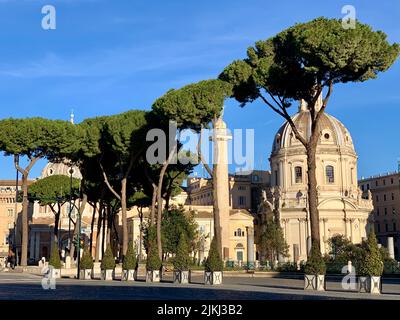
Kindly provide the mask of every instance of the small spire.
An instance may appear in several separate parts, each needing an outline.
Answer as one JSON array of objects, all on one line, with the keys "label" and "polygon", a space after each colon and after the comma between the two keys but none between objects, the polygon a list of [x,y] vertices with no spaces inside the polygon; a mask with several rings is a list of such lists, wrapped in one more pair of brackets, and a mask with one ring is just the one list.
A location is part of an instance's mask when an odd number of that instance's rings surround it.
[{"label": "small spire", "polygon": [[306,111],[308,108],[307,102],[303,99],[300,100],[299,110],[298,110],[299,112]]},{"label": "small spire", "polygon": [[71,109],[70,120],[71,124],[74,124],[74,114],[73,109]]}]

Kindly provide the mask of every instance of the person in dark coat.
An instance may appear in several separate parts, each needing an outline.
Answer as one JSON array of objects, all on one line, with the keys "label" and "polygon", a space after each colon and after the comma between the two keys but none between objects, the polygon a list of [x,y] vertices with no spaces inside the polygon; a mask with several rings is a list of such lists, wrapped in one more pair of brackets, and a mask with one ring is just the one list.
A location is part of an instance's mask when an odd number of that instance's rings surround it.
[{"label": "person in dark coat", "polygon": [[16,262],[15,258],[15,254],[12,249],[10,249],[8,255],[8,261],[10,264],[10,266],[13,270],[15,267],[15,262]]}]

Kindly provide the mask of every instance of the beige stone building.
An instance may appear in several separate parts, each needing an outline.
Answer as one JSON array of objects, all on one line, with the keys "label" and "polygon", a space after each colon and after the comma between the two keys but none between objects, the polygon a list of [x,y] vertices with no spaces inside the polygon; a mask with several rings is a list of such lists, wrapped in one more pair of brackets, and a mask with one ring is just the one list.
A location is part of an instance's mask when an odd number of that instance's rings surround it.
[{"label": "beige stone building", "polygon": [[[248,210],[240,209],[231,209],[229,212],[229,221],[223,223],[223,228],[227,228],[228,240],[228,247],[229,255],[225,260],[237,261],[238,263],[247,261],[247,228],[253,228],[254,216]],[[208,256],[211,241],[214,236],[214,225],[213,210],[212,206],[190,205],[184,205],[185,212],[194,212],[194,219],[198,226],[200,245],[199,251],[191,253],[193,256],[201,261]],[[141,248],[143,259],[146,255],[145,250],[141,240],[140,225],[140,218],[135,207],[128,212],[128,225],[129,241],[133,242],[136,248]],[[145,224],[148,219],[149,213],[148,209],[143,210],[143,220]]]},{"label": "beige stone building", "polygon": [[[316,152],[318,191],[318,201],[321,248],[322,253],[328,253],[328,239],[335,235],[340,234],[344,235],[354,243],[360,243],[366,235],[368,222],[372,208],[372,199],[362,196],[362,191],[358,188],[357,173],[357,156],[350,133],[342,123],[329,114],[323,114],[318,129],[320,133]],[[267,189],[264,196],[270,210],[277,209],[280,223],[283,229],[285,238],[289,246],[290,261],[298,262],[307,258],[307,253],[310,247],[310,227],[307,200],[307,161],[305,148],[296,138],[288,122],[286,122],[280,128],[274,138],[270,159],[271,173],[271,187]],[[301,103],[299,110],[292,118],[300,133],[307,139],[310,135],[311,122],[309,112],[305,103]],[[323,103],[320,98],[319,103]]]},{"label": "beige stone building", "polygon": [[394,172],[367,178],[363,178],[359,181],[359,185],[365,196],[371,191],[374,207],[374,227],[378,242],[387,247],[388,243],[387,242],[388,237],[393,237],[394,241],[394,253],[397,260],[400,256],[400,205],[400,169],[399,172]]},{"label": "beige stone building", "polygon": [[[255,170],[250,172],[239,172],[235,174],[229,174],[229,207],[233,209],[247,209],[254,213],[257,212],[257,209],[261,202],[262,190],[270,186],[270,171]],[[187,194],[187,200],[185,203],[195,206],[200,205],[212,205],[213,199],[213,192],[211,179],[205,178],[192,177],[187,180],[187,186],[186,190]]]},{"label": "beige stone building", "polygon": [[[22,207],[21,203],[16,203],[16,184],[15,180],[0,180],[0,257],[4,257],[8,255],[9,248],[15,247],[14,244],[17,246],[20,245],[19,241],[16,243],[14,243],[14,236],[18,239],[20,239],[20,232],[18,232],[18,228],[14,229],[15,225],[20,226],[21,221],[20,221],[18,213],[21,211]],[[21,186],[21,180],[18,184],[18,190]],[[14,235],[14,230],[17,230],[18,234]]]}]

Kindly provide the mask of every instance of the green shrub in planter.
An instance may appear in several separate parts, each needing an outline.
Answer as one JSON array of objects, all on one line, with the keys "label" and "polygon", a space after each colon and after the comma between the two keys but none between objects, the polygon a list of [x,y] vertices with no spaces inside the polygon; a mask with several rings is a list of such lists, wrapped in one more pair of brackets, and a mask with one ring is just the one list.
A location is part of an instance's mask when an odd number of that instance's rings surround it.
[{"label": "green shrub in planter", "polygon": [[387,274],[395,274],[400,272],[400,269],[399,264],[396,260],[392,259],[386,259],[384,262],[384,273]]},{"label": "green shrub in planter", "polygon": [[147,256],[146,267],[147,271],[158,271],[161,267],[162,263],[159,257],[157,244],[153,240],[149,242],[148,247],[148,252]]},{"label": "green shrub in planter", "polygon": [[315,242],[312,246],[311,252],[309,257],[304,267],[304,270],[305,274],[310,275],[325,275],[326,271],[326,265],[319,248]]},{"label": "green shrub in planter", "polygon": [[277,269],[280,272],[297,272],[298,270],[297,265],[296,263],[288,262],[286,263],[280,264]]},{"label": "green shrub in planter", "polygon": [[222,271],[223,269],[223,264],[224,266],[222,259],[221,259],[219,251],[217,247],[216,238],[214,237],[211,243],[209,253],[205,263],[205,271],[209,272]]},{"label": "green shrub in planter", "polygon": [[89,248],[85,248],[82,258],[80,262],[80,269],[84,270],[91,269],[92,269],[94,265],[92,256],[91,255],[88,249]]},{"label": "green shrub in planter", "polygon": [[175,257],[173,260],[174,269],[181,271],[187,271],[189,268],[191,261],[191,259],[189,255],[189,249],[187,241],[184,233],[181,233],[177,248],[177,252]]},{"label": "green shrub in planter", "polygon": [[123,261],[123,265],[122,266],[123,270],[135,270],[137,267],[137,261],[136,252],[132,242],[130,242],[128,246],[128,249]]},{"label": "green shrub in planter", "polygon": [[113,253],[110,246],[107,246],[106,251],[101,262],[101,269],[104,270],[112,270],[114,269],[116,265]]},{"label": "green shrub in planter", "polygon": [[360,263],[358,267],[357,274],[361,276],[374,276],[378,277],[382,275],[384,267],[380,250],[379,249],[375,234],[374,232],[370,232],[365,243],[363,244],[364,254],[362,263]]},{"label": "green shrub in planter", "polygon": [[61,262],[58,247],[58,245],[56,241],[53,245],[53,247],[51,255],[49,262],[49,265],[53,266],[54,269],[61,269]]}]

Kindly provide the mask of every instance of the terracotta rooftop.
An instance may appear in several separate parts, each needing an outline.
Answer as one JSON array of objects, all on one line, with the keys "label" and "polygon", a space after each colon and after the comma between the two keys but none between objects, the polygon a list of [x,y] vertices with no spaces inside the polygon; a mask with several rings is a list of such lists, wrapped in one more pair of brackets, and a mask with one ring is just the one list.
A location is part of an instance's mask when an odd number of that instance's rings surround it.
[{"label": "terracotta rooftop", "polygon": [[[4,186],[15,187],[16,183],[16,181],[14,180],[0,180],[0,186]],[[20,178],[18,181],[18,186],[22,186],[22,181]],[[32,184],[35,180],[28,180],[28,185]]]}]

